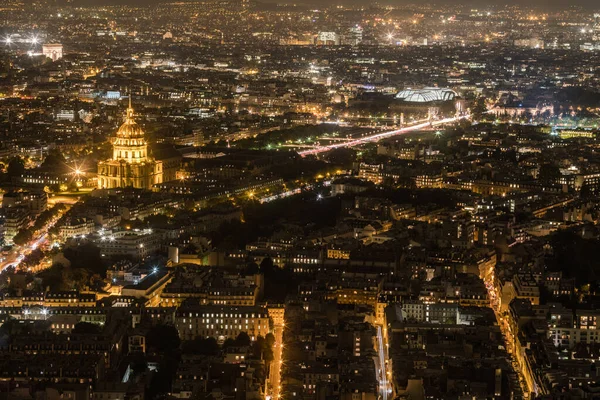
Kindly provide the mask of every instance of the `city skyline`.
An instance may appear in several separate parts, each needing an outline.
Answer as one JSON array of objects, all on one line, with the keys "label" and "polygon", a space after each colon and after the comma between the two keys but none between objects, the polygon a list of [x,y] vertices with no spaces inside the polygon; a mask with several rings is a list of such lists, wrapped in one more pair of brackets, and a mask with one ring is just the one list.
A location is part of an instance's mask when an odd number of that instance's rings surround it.
[{"label": "city skyline", "polygon": [[39,1],[4,0],[0,6],[0,394],[8,400],[576,400],[597,398],[600,385],[600,12],[595,2],[464,2],[288,2],[244,0],[191,1],[101,0]]},{"label": "city skyline", "polygon": [[[92,6],[105,5],[122,5],[151,6],[170,2],[167,0],[63,0],[63,3],[57,0],[56,5]],[[488,0],[484,2],[472,0],[445,0],[436,2],[426,3],[431,4],[465,6],[479,8],[495,8],[507,6],[522,6],[522,3],[514,0]],[[256,2],[257,4],[266,3],[308,5],[313,5],[318,4],[322,6],[338,5],[361,6],[370,7],[371,3],[366,4],[361,0],[331,0],[324,3],[313,0],[291,1],[262,0]],[[559,10],[564,7],[564,2],[556,0],[536,0],[528,3],[528,6],[541,8],[550,7]],[[596,2],[592,0],[576,0],[569,3],[569,6],[577,6],[584,7],[590,10],[600,10],[600,8]],[[418,3],[408,0],[400,2],[398,1],[384,1],[376,2],[377,5],[392,6],[408,6],[413,5],[417,6],[423,3]]]}]

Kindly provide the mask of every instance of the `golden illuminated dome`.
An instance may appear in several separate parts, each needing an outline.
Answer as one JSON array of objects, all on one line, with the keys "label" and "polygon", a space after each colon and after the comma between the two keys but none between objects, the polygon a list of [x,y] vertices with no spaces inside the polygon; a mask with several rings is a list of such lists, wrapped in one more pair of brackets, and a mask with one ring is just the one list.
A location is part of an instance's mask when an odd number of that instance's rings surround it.
[{"label": "golden illuminated dome", "polygon": [[127,110],[127,114],[124,123],[121,125],[116,134],[118,138],[144,138],[144,133],[140,126],[137,124],[133,118],[133,110],[130,105]]},{"label": "golden illuminated dome", "polygon": [[124,123],[121,125],[116,134],[116,138],[113,143],[113,160],[124,161],[128,163],[139,163],[147,161],[147,144],[144,138],[144,133],[140,126],[135,121],[133,118],[133,109],[131,106],[131,98]]}]

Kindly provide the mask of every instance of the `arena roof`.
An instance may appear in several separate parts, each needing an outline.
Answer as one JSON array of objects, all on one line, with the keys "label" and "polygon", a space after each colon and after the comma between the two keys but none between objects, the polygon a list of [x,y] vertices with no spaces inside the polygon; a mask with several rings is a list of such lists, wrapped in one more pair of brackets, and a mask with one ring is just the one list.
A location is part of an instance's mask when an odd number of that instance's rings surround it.
[{"label": "arena roof", "polygon": [[421,89],[406,89],[399,92],[394,98],[407,102],[423,103],[439,101],[452,101],[458,95],[452,90],[447,88],[428,87]]}]

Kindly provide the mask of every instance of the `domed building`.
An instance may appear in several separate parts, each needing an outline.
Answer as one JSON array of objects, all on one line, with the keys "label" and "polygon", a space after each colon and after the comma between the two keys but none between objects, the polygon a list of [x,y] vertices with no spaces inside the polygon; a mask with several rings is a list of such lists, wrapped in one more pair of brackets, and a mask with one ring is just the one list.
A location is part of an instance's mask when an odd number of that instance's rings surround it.
[{"label": "domed building", "polygon": [[445,88],[431,87],[427,87],[422,89],[405,89],[396,94],[396,99],[409,103],[427,103],[440,102],[453,101],[457,95],[453,90]]},{"label": "domed building", "polygon": [[460,105],[457,93],[452,90],[447,88],[430,87],[426,87],[421,89],[405,89],[397,93],[391,106],[392,111],[415,115],[419,118],[427,115],[430,117],[441,114],[446,115],[450,115],[460,110]]},{"label": "domed building", "polygon": [[169,166],[165,172],[164,162],[149,155],[148,144],[145,139],[143,130],[133,119],[134,112],[130,101],[125,120],[116,133],[116,138],[113,142],[113,155],[111,159],[98,163],[98,188],[105,189],[128,187],[147,189],[152,189],[155,184],[159,184],[175,178],[176,166],[169,162]]}]

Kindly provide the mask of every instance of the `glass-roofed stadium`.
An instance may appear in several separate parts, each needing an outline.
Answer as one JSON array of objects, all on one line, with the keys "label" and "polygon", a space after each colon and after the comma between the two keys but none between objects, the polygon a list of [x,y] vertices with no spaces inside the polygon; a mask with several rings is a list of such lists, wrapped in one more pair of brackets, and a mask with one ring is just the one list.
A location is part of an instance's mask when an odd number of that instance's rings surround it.
[{"label": "glass-roofed stadium", "polygon": [[422,89],[406,89],[399,92],[395,97],[395,98],[404,102],[417,103],[442,102],[453,101],[457,95],[457,93],[450,89],[446,88],[427,87]]}]

